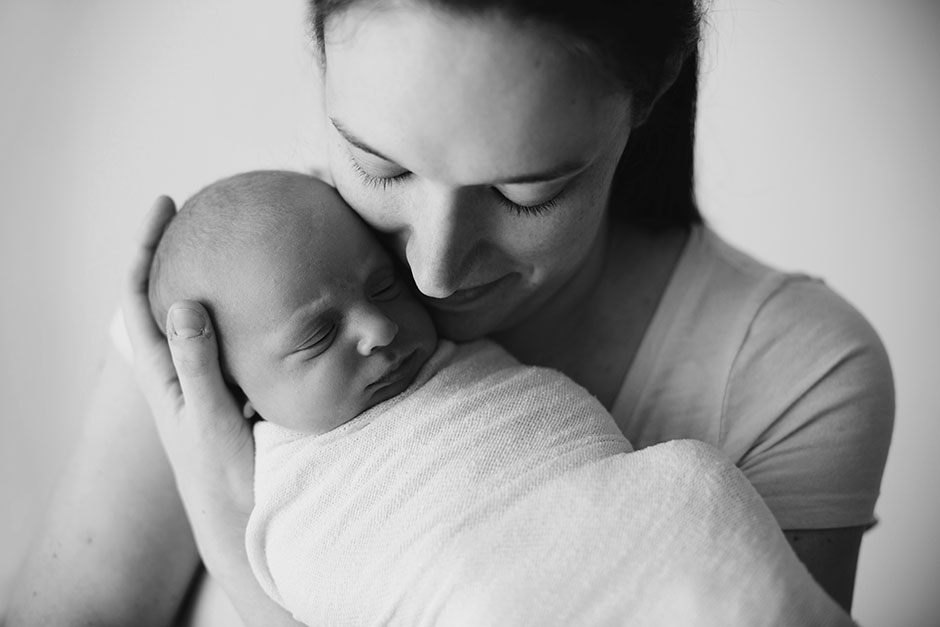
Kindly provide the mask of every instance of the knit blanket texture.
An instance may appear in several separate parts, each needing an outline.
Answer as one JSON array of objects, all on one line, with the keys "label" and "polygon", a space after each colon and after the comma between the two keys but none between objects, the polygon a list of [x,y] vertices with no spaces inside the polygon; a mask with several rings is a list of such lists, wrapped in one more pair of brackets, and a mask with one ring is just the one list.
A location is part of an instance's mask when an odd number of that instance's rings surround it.
[{"label": "knit blanket texture", "polygon": [[710,445],[679,440],[634,452],[605,409],[582,388],[553,370],[522,366],[496,345],[486,341],[460,345],[443,341],[407,390],[324,435],[310,436],[260,421],[256,426],[255,505],[245,538],[249,561],[264,590],[302,622],[311,625],[495,626],[712,625],[770,626],[849,625],[853,623],[815,583],[788,546],[772,515],[741,472]]}]

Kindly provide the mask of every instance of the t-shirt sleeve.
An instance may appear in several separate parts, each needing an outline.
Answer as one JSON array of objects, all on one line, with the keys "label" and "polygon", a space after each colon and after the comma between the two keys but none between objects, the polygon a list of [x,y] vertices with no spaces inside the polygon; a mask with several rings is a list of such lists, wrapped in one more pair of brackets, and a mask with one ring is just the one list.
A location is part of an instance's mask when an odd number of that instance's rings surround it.
[{"label": "t-shirt sleeve", "polygon": [[894,387],[888,356],[876,332],[858,311],[820,281],[794,277],[772,293],[757,312],[730,371],[722,415],[723,448],[734,456],[737,464],[759,492],[783,529],[823,529],[871,524],[892,433],[894,416]]}]

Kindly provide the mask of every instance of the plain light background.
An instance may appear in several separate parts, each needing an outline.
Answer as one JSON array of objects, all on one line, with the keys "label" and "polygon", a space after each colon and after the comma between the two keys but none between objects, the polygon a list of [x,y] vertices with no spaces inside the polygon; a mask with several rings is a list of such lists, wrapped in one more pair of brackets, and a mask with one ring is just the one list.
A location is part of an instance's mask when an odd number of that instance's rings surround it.
[{"label": "plain light background", "polygon": [[[0,606],[74,441],[102,358],[132,232],[155,195],[165,192],[180,200],[220,176],[264,166],[307,170],[320,162],[317,138],[322,135],[315,66],[306,37],[301,0],[278,1],[4,0],[0,5],[0,395],[3,403],[0,479]],[[819,275],[867,315],[884,340],[894,367],[898,404],[894,437],[877,511],[881,522],[863,541],[853,614],[862,625],[920,626],[940,624],[940,491],[935,484],[940,472],[940,245],[940,3],[933,0],[717,0],[706,23],[699,132],[699,193],[705,217],[730,241],[778,267]]]}]

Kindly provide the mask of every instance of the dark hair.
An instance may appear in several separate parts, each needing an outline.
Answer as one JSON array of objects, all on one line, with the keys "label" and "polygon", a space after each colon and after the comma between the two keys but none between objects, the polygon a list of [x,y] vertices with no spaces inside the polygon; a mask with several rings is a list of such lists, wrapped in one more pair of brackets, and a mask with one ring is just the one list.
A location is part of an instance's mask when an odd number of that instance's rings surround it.
[{"label": "dark hair", "polygon": [[[613,219],[657,230],[703,222],[694,195],[694,130],[697,98],[699,25],[702,13],[697,0],[489,0],[423,0],[434,6],[460,14],[491,12],[514,19],[536,21],[556,28],[584,48],[633,95],[633,105],[646,120],[634,129],[618,164],[614,178],[609,203]],[[309,0],[310,20],[321,63],[325,63],[324,32],[327,18],[349,6],[356,0]],[[673,84],[662,94],[662,87],[673,77]]]}]

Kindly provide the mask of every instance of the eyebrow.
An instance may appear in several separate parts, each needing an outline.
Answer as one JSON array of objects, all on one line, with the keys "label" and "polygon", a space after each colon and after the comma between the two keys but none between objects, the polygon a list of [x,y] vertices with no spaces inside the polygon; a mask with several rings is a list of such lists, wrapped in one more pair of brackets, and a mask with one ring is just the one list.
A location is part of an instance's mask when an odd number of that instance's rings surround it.
[{"label": "eyebrow", "polygon": [[[581,160],[567,161],[549,169],[543,171],[512,176],[496,180],[488,184],[492,185],[523,184],[544,182],[558,179],[578,173],[589,165],[589,161]],[[334,118],[330,117],[331,123],[344,139],[352,145],[365,152],[391,163],[397,163],[392,159],[386,156],[357,137]]]}]

